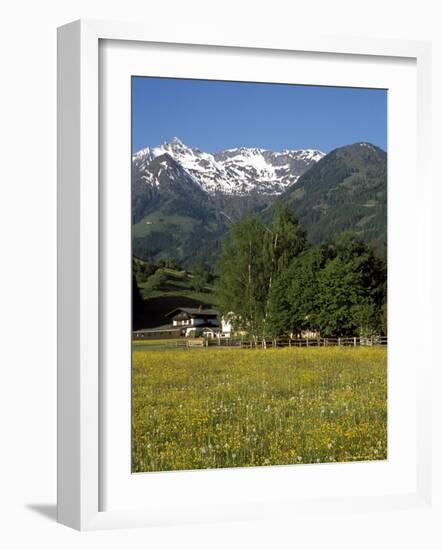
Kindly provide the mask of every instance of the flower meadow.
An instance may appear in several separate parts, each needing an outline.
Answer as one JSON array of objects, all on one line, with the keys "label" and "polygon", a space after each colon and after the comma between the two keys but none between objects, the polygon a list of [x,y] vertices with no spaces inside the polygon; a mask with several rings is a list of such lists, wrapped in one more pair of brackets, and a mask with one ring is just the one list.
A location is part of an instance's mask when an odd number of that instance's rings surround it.
[{"label": "flower meadow", "polygon": [[134,345],[132,371],[132,472],[161,471],[374,460],[385,460],[387,456],[387,350],[383,348],[292,348],[263,350],[227,349],[164,350],[156,351],[138,350]]}]

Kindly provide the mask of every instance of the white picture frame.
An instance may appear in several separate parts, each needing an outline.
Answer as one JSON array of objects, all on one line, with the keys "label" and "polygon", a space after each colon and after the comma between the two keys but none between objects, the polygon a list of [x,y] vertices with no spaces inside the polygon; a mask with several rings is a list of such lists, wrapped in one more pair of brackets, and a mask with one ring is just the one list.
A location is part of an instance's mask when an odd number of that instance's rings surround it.
[{"label": "white picture frame", "polygon": [[[161,507],[135,507],[123,502],[109,510],[103,510],[101,485],[104,479],[102,454],[108,448],[103,443],[102,416],[106,410],[102,403],[107,399],[100,381],[103,371],[101,342],[103,321],[101,305],[105,297],[101,284],[103,273],[102,230],[103,190],[100,186],[100,114],[103,108],[100,100],[100,41],[123,41],[127,44],[167,44],[179,49],[194,46],[212,48],[228,48],[229,55],[243,55],[249,52],[269,52],[282,58],[289,52],[301,52],[319,55],[359,57],[395,60],[407,59],[416,64],[417,99],[416,104],[417,120],[415,157],[419,175],[416,256],[419,261],[414,275],[416,296],[413,308],[429,316],[431,309],[431,275],[430,260],[432,239],[427,204],[431,204],[431,184],[429,168],[431,102],[429,94],[431,47],[430,43],[336,37],[304,38],[299,35],[268,44],[264,38],[224,41],[222,37],[186,36],[185,32],[171,36],[141,25],[98,21],[77,21],[59,28],[58,36],[58,522],[81,530],[158,525],[211,520],[269,517],[324,510],[330,508],[372,510],[428,506],[431,499],[430,371],[433,363],[429,335],[423,336],[419,345],[426,349],[427,361],[420,365],[420,377],[413,389],[416,398],[415,421],[416,432],[415,457],[416,482],[415,489],[344,497],[337,493],[294,500],[267,494],[264,482],[262,498],[249,499],[248,506],[232,507],[227,501],[218,507],[196,502],[186,510],[166,503]],[[178,483],[195,483],[195,473],[185,472],[179,474],[165,473],[154,482],[160,488]],[[289,468],[267,469],[267,484],[288,479]],[[234,476],[244,475],[244,469],[227,475]],[[256,468],[248,477],[263,469]],[[333,476],[333,469],[323,475]]]}]

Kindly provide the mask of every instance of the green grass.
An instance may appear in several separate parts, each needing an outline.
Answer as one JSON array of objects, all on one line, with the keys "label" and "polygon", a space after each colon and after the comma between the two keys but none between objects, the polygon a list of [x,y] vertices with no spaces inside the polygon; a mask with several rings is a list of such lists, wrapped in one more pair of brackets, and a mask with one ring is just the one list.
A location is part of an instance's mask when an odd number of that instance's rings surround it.
[{"label": "green grass", "polygon": [[178,347],[182,348],[184,343],[185,343],[183,338],[175,339],[148,339],[132,340],[132,349],[137,352],[144,351],[148,351],[162,349],[168,349]]},{"label": "green grass", "polygon": [[196,224],[196,222],[194,218],[176,215],[169,215],[165,216],[160,213],[162,212],[155,212],[150,214],[134,225],[132,229],[133,237],[144,237],[148,235],[153,231],[167,231],[172,226],[177,226],[181,232],[182,231],[190,232]]},{"label": "green grass", "polygon": [[387,459],[387,383],[386,348],[348,349],[336,348],[256,350],[218,349],[147,351],[134,346],[133,357],[132,418],[132,463],[134,472],[160,471],[188,469]]},{"label": "green grass", "polygon": [[295,200],[301,200],[305,195],[305,189],[302,187],[298,188],[291,194],[292,199]]},{"label": "green grass", "polygon": [[148,280],[136,280],[143,299],[148,299],[163,296],[180,296],[187,297],[200,302],[212,304],[213,300],[213,285],[207,284],[202,291],[197,291],[192,286],[193,277],[192,273],[162,267],[162,271],[166,277],[164,282],[159,289],[151,290]]},{"label": "green grass", "polygon": [[136,351],[143,347],[147,347],[156,345],[161,344],[168,345],[170,346],[183,341],[183,338],[171,338],[169,339],[164,338],[160,339],[145,339],[133,340],[132,343],[133,350]]}]

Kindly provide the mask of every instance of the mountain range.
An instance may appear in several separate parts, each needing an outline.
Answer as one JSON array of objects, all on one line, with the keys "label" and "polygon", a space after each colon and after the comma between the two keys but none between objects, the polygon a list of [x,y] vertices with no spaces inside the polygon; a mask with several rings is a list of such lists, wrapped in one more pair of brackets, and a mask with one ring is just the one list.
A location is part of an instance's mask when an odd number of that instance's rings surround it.
[{"label": "mountain range", "polygon": [[152,163],[154,159],[165,155],[169,156],[181,166],[197,183],[202,189],[210,195],[222,194],[243,196],[255,192],[272,195],[279,194],[295,183],[308,168],[323,157],[324,153],[318,150],[287,150],[280,152],[274,152],[266,149],[242,147],[229,149],[218,153],[212,154],[204,152],[199,149],[188,147],[175,137],[169,143],[165,143],[157,147],[143,149],[133,156],[133,163],[134,175],[140,174],[144,182],[158,186],[157,174]]},{"label": "mountain range", "polygon": [[222,239],[233,221],[251,210],[266,219],[270,219],[272,206],[276,198],[289,203],[306,229],[312,243],[323,242],[343,230],[352,228],[368,239],[382,246],[386,244],[386,206],[387,154],[381,149],[368,143],[358,143],[336,149],[327,154],[315,149],[274,151],[258,148],[239,147],[212,154],[185,145],[177,137],[157,147],[143,149],[132,156],[132,213],[134,254],[147,260],[173,256],[185,266],[200,261],[213,265],[219,253]]}]

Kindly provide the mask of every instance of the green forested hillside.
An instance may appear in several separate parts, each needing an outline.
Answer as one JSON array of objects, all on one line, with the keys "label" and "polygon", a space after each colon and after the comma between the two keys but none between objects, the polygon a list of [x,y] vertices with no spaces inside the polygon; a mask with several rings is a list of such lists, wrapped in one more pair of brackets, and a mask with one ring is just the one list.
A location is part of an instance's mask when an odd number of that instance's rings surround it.
[{"label": "green forested hillside", "polygon": [[379,148],[369,144],[363,143],[339,148],[329,153],[301,177],[296,185],[286,191],[281,197],[281,202],[287,202],[293,209],[300,222],[307,231],[309,243],[317,244],[329,240],[341,232],[350,229],[367,241],[374,242],[381,247],[385,247],[387,239],[387,154]]},{"label": "green forested hillside", "polygon": [[387,154],[376,146],[366,143],[359,143],[335,149],[317,162],[281,195],[260,195],[256,193],[243,196],[221,194],[209,195],[203,191],[189,174],[167,154],[154,158],[147,173],[160,184],[151,186],[144,178],[148,177],[140,172],[134,173],[132,189],[133,253],[146,260],[156,261],[174,257],[182,267],[188,267],[199,261],[213,268],[219,258],[223,240],[232,224],[247,213],[256,212],[266,223],[272,219],[274,202],[277,198],[281,203],[288,204],[307,232],[309,244],[318,244],[330,241],[343,231],[350,229],[366,241],[374,243],[378,249],[385,250],[387,238]]},{"label": "green forested hillside", "polygon": [[150,176],[159,182],[159,186],[150,186],[141,173],[134,173],[132,183],[132,221],[133,253],[138,256],[147,260],[156,260],[174,257],[182,266],[188,266],[198,260],[214,264],[220,250],[220,239],[226,232],[229,221],[223,213],[216,209],[208,196],[185,170],[169,156],[166,154],[154,159],[150,166]]}]

